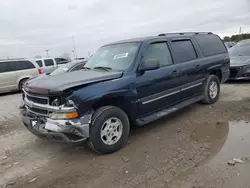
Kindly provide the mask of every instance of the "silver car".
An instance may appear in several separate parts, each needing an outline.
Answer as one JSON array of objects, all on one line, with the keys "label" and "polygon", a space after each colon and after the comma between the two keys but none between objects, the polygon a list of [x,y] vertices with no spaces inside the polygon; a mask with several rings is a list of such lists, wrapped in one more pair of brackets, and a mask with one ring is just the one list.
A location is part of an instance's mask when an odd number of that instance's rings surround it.
[{"label": "silver car", "polygon": [[30,60],[24,59],[20,59],[18,60],[1,60],[0,63],[0,93],[3,93],[12,91],[21,90],[23,86],[24,83],[31,77],[43,73],[41,69],[36,63]]}]

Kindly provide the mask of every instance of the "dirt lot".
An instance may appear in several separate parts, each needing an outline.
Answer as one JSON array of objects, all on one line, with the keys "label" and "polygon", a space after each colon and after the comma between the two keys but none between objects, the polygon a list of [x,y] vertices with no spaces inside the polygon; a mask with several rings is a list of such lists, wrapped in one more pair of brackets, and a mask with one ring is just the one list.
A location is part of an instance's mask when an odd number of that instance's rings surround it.
[{"label": "dirt lot", "polygon": [[[96,188],[100,187],[115,188],[150,187],[157,188],[161,187],[172,188],[196,188],[209,187],[246,188],[250,187],[249,173],[250,169],[250,152],[249,148],[250,136],[250,89],[250,84],[246,83],[234,84],[223,84],[220,100],[212,105],[194,104],[170,116],[146,126],[132,129],[128,145],[119,152],[107,156],[98,155],[90,150],[86,144],[74,146],[40,140],[27,131],[21,122],[18,112],[18,108],[21,94],[0,95],[0,187],[32,188],[36,187],[41,188],[45,187],[58,188]],[[228,165],[227,161],[235,157],[244,160],[245,164]]]}]

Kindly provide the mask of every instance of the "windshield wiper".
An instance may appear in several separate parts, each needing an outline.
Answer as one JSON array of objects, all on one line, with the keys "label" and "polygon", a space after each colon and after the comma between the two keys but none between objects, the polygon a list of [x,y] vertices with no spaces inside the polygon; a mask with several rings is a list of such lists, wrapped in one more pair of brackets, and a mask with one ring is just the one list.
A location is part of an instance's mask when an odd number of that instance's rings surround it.
[{"label": "windshield wiper", "polygon": [[100,69],[108,71],[112,70],[112,68],[108,67],[100,66],[96,66],[98,67],[94,67],[94,69]]}]

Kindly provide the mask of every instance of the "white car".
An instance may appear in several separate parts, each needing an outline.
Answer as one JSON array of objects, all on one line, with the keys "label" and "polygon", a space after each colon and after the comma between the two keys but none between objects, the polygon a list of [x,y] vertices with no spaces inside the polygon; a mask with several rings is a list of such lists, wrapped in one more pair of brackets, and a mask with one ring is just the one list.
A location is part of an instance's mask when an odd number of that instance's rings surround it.
[{"label": "white car", "polygon": [[12,91],[21,90],[23,86],[24,83],[30,78],[36,75],[41,74],[43,73],[42,69],[35,62],[31,60],[25,59],[16,59],[14,60],[1,60],[0,63],[0,93],[3,93]]},{"label": "white car", "polygon": [[64,64],[70,62],[66,59],[62,58],[40,58],[42,59],[37,59],[35,60],[37,64],[38,64],[40,68],[41,67],[44,73],[50,73],[56,69],[56,68],[62,64]]}]

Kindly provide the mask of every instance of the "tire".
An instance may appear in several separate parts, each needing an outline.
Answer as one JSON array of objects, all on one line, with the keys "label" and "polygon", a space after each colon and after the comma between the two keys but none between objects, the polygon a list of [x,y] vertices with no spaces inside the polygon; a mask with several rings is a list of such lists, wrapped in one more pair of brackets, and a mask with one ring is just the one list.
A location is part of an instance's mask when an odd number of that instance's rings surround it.
[{"label": "tire", "polygon": [[[210,104],[214,103],[219,99],[220,91],[220,82],[217,76],[215,75],[209,75],[209,76],[205,84],[203,93],[204,99],[201,101],[206,104]],[[214,88],[216,87],[217,89]],[[215,91],[216,90],[218,91]]]},{"label": "tire", "polygon": [[[127,143],[130,127],[130,125],[128,117],[124,111],[119,108],[112,106],[105,106],[98,109],[97,109],[93,116],[90,128],[90,137],[88,141],[88,145],[96,152],[103,154],[107,154],[115,152],[121,149],[125,143]],[[111,136],[108,136],[109,133]],[[113,133],[114,135],[113,137],[112,135]],[[108,139],[111,138],[113,139]]]},{"label": "tire", "polygon": [[22,79],[19,83],[19,90],[22,90],[23,86],[28,79],[26,78],[24,79]]}]

